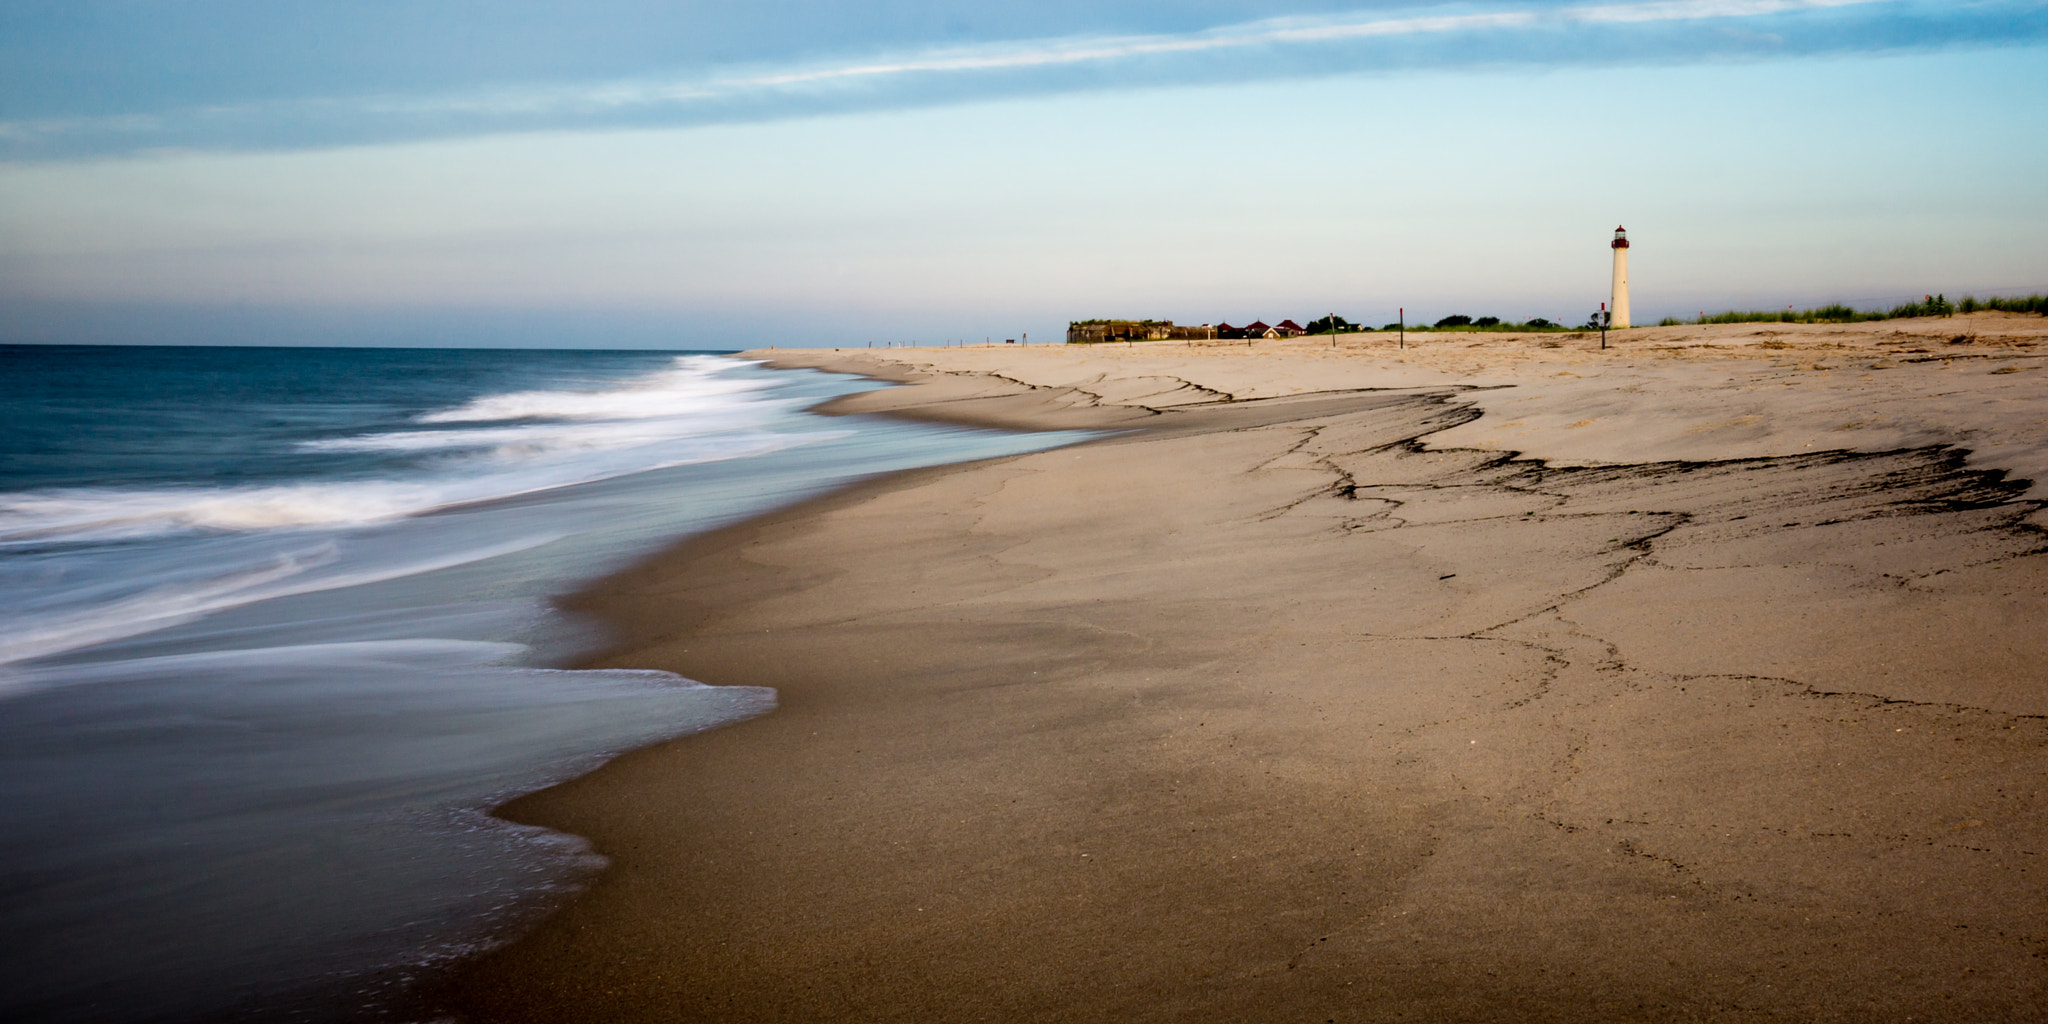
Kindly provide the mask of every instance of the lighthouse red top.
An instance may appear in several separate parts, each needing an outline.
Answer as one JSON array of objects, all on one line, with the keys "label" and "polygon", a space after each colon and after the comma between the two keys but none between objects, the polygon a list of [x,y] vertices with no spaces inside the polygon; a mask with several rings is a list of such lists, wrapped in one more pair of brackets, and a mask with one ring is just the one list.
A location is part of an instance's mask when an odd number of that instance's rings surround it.
[{"label": "lighthouse red top", "polygon": [[1626,236],[1625,228],[1621,226],[1617,226],[1611,247],[1617,249],[1628,249],[1630,244]]}]

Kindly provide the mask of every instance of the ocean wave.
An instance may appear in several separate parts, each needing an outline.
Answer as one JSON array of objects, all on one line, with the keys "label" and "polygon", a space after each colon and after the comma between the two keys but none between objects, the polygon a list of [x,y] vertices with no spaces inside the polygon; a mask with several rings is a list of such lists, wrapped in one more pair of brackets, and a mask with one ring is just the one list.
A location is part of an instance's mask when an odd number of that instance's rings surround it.
[{"label": "ocean wave", "polygon": [[318,452],[410,452],[482,450],[504,462],[532,461],[565,454],[634,448],[757,425],[767,420],[777,409],[736,409],[716,415],[701,412],[653,419],[575,423],[524,424],[486,428],[422,431],[398,431],[300,443],[299,450]]},{"label": "ocean wave", "polygon": [[424,638],[348,641],[206,651],[24,669],[4,678],[20,686],[43,687],[85,682],[115,682],[149,678],[176,672],[217,671],[239,668],[383,668],[416,673],[441,672],[503,664],[525,653],[528,648],[515,642]]},{"label": "ocean wave", "polygon": [[[556,534],[537,534],[499,543],[385,565],[363,566],[331,572],[316,572],[339,563],[342,555],[336,543],[325,542],[278,554],[262,562],[226,571],[210,578],[161,585],[117,599],[8,616],[0,640],[0,666],[37,659],[187,623],[224,609],[276,598],[362,585],[440,570],[535,548],[558,539]],[[23,676],[0,672],[0,694],[21,688]]]},{"label": "ocean wave", "polygon": [[512,464],[513,468],[495,472],[484,469],[421,475],[416,479],[391,478],[218,488],[176,487],[141,489],[55,489],[0,495],[0,545],[122,541],[194,532],[234,532],[370,526],[457,506],[517,496],[658,469],[754,456],[839,436],[838,432],[746,433],[661,439],[631,448],[590,449],[575,453],[555,449],[556,459]]},{"label": "ocean wave", "polygon": [[519,528],[515,539],[497,527],[424,519],[396,534],[397,524],[433,513],[482,511],[491,503],[660,469],[747,458],[844,436],[848,431],[804,429],[786,410],[797,403],[761,396],[774,382],[727,375],[745,364],[719,357],[684,357],[602,391],[510,391],[415,417],[421,428],[325,439],[314,446],[331,451],[425,452],[435,457],[334,474],[328,460],[307,459],[298,478],[227,485],[163,484],[121,487],[58,487],[0,493],[0,553],[13,556],[0,575],[0,665],[16,665],[189,623],[225,609],[282,597],[395,579],[532,548],[579,529],[557,519],[546,529]]},{"label": "ocean wave", "polygon": [[680,439],[758,428],[795,403],[763,398],[758,393],[774,386],[773,382],[725,376],[726,372],[746,364],[718,357],[678,357],[671,367],[609,389],[526,391],[480,397],[457,407],[418,415],[416,424],[497,424],[459,429],[422,429],[369,433],[299,443],[298,450],[310,452],[467,453],[500,462],[534,461],[567,455],[642,447]]},{"label": "ocean wave", "polygon": [[597,420],[666,419],[685,413],[738,409],[759,401],[743,397],[774,387],[774,382],[726,376],[728,370],[752,364],[716,356],[677,356],[671,368],[632,380],[621,387],[601,390],[534,390],[481,397],[454,408],[418,416],[421,423],[468,423],[534,419]]},{"label": "ocean wave", "polygon": [[755,456],[840,435],[844,432],[777,432],[766,428],[796,403],[762,397],[776,382],[731,376],[728,372],[749,364],[723,357],[683,355],[665,368],[601,390],[523,391],[484,396],[461,405],[416,416],[418,424],[478,424],[454,429],[414,429],[313,440],[297,445],[298,451],[440,454],[443,458],[365,479],[322,478],[309,465],[307,478],[297,481],[222,487],[53,488],[0,494],[0,545],[117,541],[196,532],[239,532],[374,525],[459,505],[511,497],[662,468]]}]

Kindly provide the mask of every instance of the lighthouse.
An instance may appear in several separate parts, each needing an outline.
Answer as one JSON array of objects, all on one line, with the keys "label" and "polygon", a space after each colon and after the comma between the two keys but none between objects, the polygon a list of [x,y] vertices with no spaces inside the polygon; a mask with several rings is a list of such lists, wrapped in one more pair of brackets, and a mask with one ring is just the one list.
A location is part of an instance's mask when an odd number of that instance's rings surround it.
[{"label": "lighthouse", "polygon": [[1629,244],[1624,227],[1617,226],[1611,245],[1613,252],[1613,270],[1610,326],[1618,330],[1630,327],[1630,312],[1628,288],[1627,263]]}]

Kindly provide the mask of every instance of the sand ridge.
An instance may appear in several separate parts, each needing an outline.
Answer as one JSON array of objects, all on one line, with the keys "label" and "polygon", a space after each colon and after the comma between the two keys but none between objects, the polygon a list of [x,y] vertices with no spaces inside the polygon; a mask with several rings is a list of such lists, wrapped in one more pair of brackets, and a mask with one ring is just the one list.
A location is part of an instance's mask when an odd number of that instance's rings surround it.
[{"label": "sand ridge", "polygon": [[[1539,342],[1482,373],[1411,354],[1038,349],[769,353],[770,358],[920,382],[838,403],[840,410],[1115,431],[1097,443],[885,479],[683,544],[572,599],[617,626],[622,644],[595,664],[664,667],[708,682],[778,686],[775,714],[645,751],[503,809],[507,816],[589,835],[616,864],[588,895],[526,939],[464,968],[446,994],[463,1014],[482,1020],[2032,1020],[2047,1003],[2048,638],[2038,628],[2048,566],[2027,483],[1950,445],[1963,430],[2025,453],[2032,397],[1998,390],[2028,370],[1954,387],[1937,362],[1893,366],[1919,378],[1881,387],[1775,366],[1779,352],[1560,360]],[[1928,442],[1808,449],[1799,431],[1851,405]],[[1676,426],[1741,393],[1750,430],[1692,432]],[[1594,399],[1612,402],[1613,438],[1572,449],[1587,428],[1558,420]],[[1479,444],[1508,407],[1524,420],[1514,446]],[[1638,458],[1587,457],[1623,442]]]}]

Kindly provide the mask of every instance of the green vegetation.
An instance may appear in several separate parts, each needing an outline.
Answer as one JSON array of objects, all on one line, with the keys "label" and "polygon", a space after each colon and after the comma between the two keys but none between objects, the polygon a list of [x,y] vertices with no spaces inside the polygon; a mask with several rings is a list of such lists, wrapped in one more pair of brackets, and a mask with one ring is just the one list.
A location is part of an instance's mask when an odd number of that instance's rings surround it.
[{"label": "green vegetation", "polygon": [[[1666,316],[1656,326],[1664,327],[1709,324],[1759,323],[1850,323],[1992,311],[2048,315],[2048,294],[2035,294],[2023,297],[1979,299],[1970,295],[1953,302],[1937,294],[1884,310],[1858,310],[1840,302],[1806,310],[1729,310],[1688,321]],[[1479,332],[1530,333],[1599,330],[1598,323],[1591,319],[1583,326],[1572,327],[1537,316],[1522,322],[1505,322],[1494,316],[1475,317],[1455,313],[1430,324],[1408,324],[1404,330],[1411,332]],[[1332,314],[1308,322],[1306,330],[1309,335],[1374,331],[1371,327]],[[1071,322],[1072,326],[1109,324],[1162,325],[1167,321],[1145,320],[1084,320]],[[1380,330],[1393,331],[1403,328],[1399,322],[1386,323]]]},{"label": "green vegetation", "polygon": [[1348,333],[1372,331],[1371,327],[1353,323],[1340,316],[1332,314],[1308,322],[1304,327],[1309,335],[1325,335],[1333,333]]},{"label": "green vegetation", "polygon": [[1494,328],[1510,329],[1518,326],[1525,327],[1536,323],[1549,324],[1542,318],[1536,318],[1528,324],[1518,325],[1504,325],[1499,317],[1487,316],[1476,318],[1460,314],[1445,317],[1437,321],[1432,327],[1440,329],[1472,327],[1481,329]]},{"label": "green vegetation", "polygon": [[1927,295],[1921,301],[1898,305],[1886,310],[1858,310],[1839,303],[1806,310],[1752,311],[1732,310],[1710,315],[1704,314],[1692,322],[1666,317],[1658,326],[1676,326],[1690,324],[1722,324],[1764,322],[1795,323],[1852,323],[1904,318],[1943,316],[1989,310],[2023,313],[2048,314],[2048,295],[2034,295],[2018,298],[1978,299],[1970,295],[1952,303],[1943,294]]},{"label": "green vegetation", "polygon": [[[1921,304],[1897,307],[1890,311],[1859,311],[1842,304],[1833,304],[1808,310],[1746,311],[1732,310],[1710,315],[1704,314],[1691,323],[1700,324],[1722,324],[1764,322],[1803,323],[1846,323],[1888,319],[1902,316],[1945,315],[1949,308],[1945,300],[1930,297],[1926,305],[1929,310],[1940,309],[1941,313],[1921,312]],[[1669,320],[1673,326],[1683,321]]]},{"label": "green vegetation", "polygon": [[[1471,317],[1460,313],[1440,319],[1434,324],[1409,324],[1405,329],[1410,332],[1437,333],[1536,333],[1575,330],[1541,317],[1535,317],[1523,322],[1507,322],[1493,316]],[[1382,330],[1396,330],[1400,324],[1390,322]]]},{"label": "green vegetation", "polygon": [[1967,295],[1956,304],[1958,312],[1968,313],[1987,310],[2048,315],[2048,294],[2035,294],[2024,297],[2000,299],[1996,298],[1980,300]]}]

